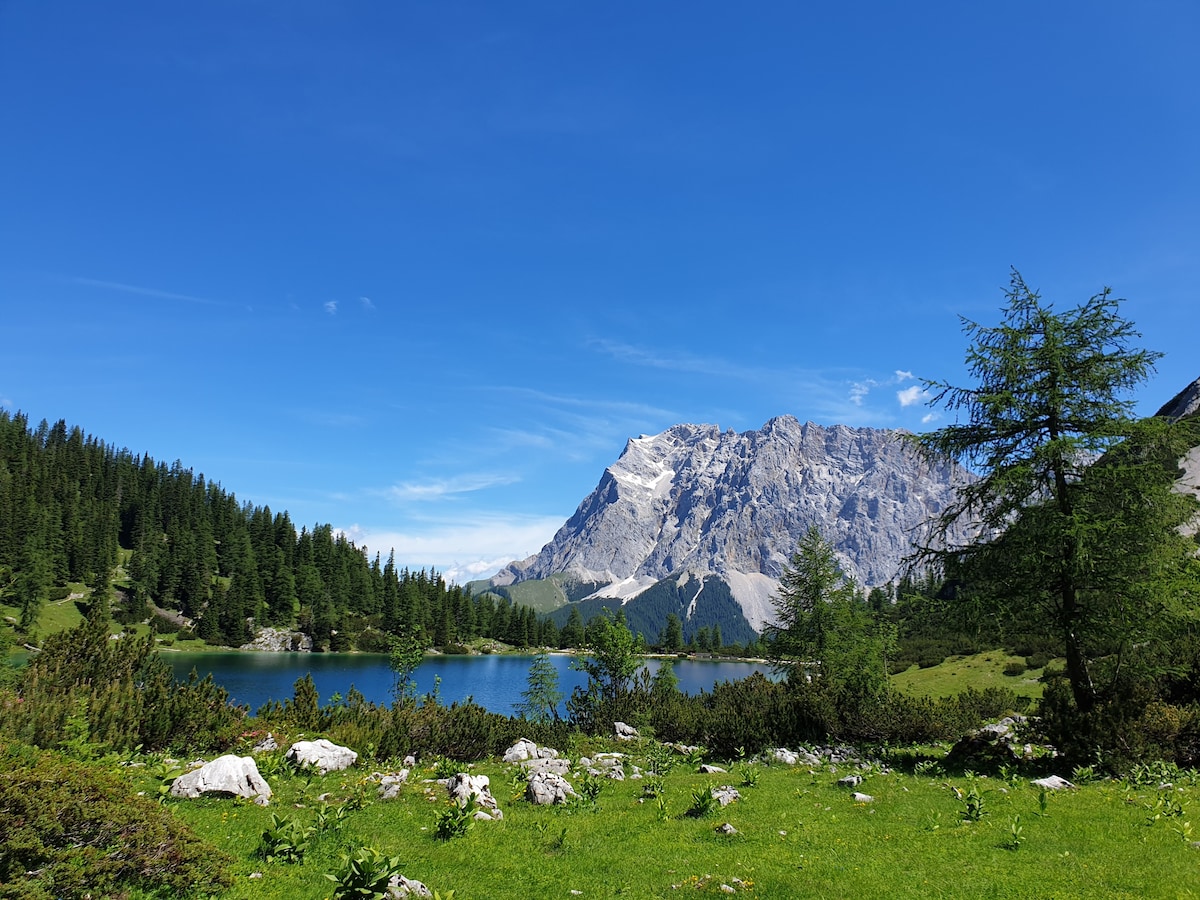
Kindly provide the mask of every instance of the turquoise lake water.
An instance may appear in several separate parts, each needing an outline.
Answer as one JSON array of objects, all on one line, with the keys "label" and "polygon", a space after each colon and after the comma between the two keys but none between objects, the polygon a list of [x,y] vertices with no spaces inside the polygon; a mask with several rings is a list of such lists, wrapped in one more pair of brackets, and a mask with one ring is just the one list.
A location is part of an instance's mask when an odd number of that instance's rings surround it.
[{"label": "turquoise lake water", "polygon": [[[286,700],[293,695],[293,683],[310,672],[323,704],[336,692],[344,697],[352,685],[373,703],[390,704],[393,679],[386,656],[371,654],[218,653],[196,654],[165,652],[162,657],[171,665],[177,678],[185,680],[193,666],[202,677],[211,672],[215,682],[226,689],[234,703],[249,706],[252,712],[270,700]],[[444,704],[470,699],[491,711],[510,715],[527,687],[528,672],[534,656],[509,655],[426,657],[415,674],[419,695],[434,691],[436,679],[440,678],[439,693]],[[733,661],[675,660],[675,671],[682,692],[693,694],[712,689],[714,683],[742,679],[759,670],[770,677],[771,669],[762,663]],[[569,668],[574,656],[553,653],[549,658],[558,671],[560,689],[568,697],[574,687],[586,684],[585,674]],[[660,662],[649,658],[644,665],[653,674]]]}]

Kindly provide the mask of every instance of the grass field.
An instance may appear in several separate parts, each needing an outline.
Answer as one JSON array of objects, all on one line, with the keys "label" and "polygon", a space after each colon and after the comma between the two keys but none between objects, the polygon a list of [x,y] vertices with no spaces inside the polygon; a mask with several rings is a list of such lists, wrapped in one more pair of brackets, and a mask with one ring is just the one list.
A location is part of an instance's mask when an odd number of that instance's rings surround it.
[{"label": "grass field", "polygon": [[1020,696],[1037,699],[1042,696],[1043,686],[1039,679],[1043,673],[1043,669],[1031,669],[1018,676],[1003,675],[1005,664],[1023,661],[1023,657],[1010,655],[1000,649],[969,656],[953,656],[936,666],[923,669],[914,666],[892,676],[893,686],[903,692],[918,696],[945,697],[959,693],[969,688],[980,690],[990,687],[1010,688]]},{"label": "grass field", "polygon": [[[727,894],[758,898],[1179,898],[1200,896],[1200,853],[1188,822],[1196,816],[1200,795],[1195,776],[1168,789],[1104,780],[1045,797],[1023,776],[1007,780],[957,775],[884,773],[876,766],[857,789],[874,797],[861,803],[835,781],[850,770],[758,766],[757,784],[747,787],[735,766],[728,775],[698,775],[683,763],[664,778],[664,809],[643,795],[643,781],[606,781],[595,803],[543,809],[523,800],[515,766],[492,763],[471,767],[474,774],[488,774],[504,821],[475,823],[464,836],[445,841],[435,838],[438,816],[449,807],[444,786],[422,781],[435,775],[431,769],[414,772],[400,799],[371,802],[375,788],[364,780],[371,767],[308,781],[294,774],[270,777],[276,795],[269,810],[233,800],[168,801],[175,813],[236,859],[236,881],[227,897],[329,898],[334,884],[322,876],[337,869],[340,855],[366,845],[401,859],[403,873],[459,900],[470,898],[613,897],[657,898]],[[364,790],[368,805],[349,813],[345,825],[314,838],[302,864],[266,863],[254,853],[273,812],[311,823],[317,795],[327,794],[334,805]],[[734,784],[742,799],[701,819],[686,815],[695,793],[715,784]],[[983,814],[968,821],[966,797],[974,787]],[[730,836],[715,831],[726,821],[737,830]]]}]

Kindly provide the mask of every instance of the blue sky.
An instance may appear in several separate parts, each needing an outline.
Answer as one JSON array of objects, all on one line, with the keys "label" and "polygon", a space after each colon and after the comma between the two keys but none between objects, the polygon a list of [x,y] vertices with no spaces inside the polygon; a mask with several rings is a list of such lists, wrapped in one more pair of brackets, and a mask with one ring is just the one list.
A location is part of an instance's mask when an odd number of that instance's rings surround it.
[{"label": "blue sky", "polygon": [[571,513],[631,437],[689,420],[747,431],[782,413],[821,423],[928,429],[918,378],[963,380],[961,315],[993,324],[1013,265],[1050,301],[1070,307],[1109,284],[1150,347],[1166,354],[1138,403],[1147,414],[1200,374],[1194,350],[1200,252],[1200,6],[1193,2],[819,3],[316,2],[0,2],[0,404],[39,420],[64,418],[111,443],[200,470],[245,501],[289,510],[298,525],[328,521],[371,549],[464,580],[536,551]]}]

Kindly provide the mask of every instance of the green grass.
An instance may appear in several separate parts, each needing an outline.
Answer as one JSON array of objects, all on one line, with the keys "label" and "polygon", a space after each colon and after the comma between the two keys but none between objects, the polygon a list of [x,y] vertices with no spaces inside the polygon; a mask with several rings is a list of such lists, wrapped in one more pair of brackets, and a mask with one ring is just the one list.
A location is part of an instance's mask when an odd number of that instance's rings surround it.
[{"label": "green grass", "polygon": [[[652,799],[642,800],[642,781],[606,782],[595,807],[541,809],[525,802],[509,779],[513,768],[487,762],[471,770],[489,776],[505,820],[476,823],[464,837],[442,842],[433,837],[436,817],[447,804],[442,786],[419,783],[430,771],[416,772],[399,800],[372,803],[374,787],[363,783],[370,767],[305,783],[298,775],[270,777],[276,795],[269,810],[230,800],[170,801],[170,807],[204,837],[237,858],[235,886],[224,897],[328,898],[332,884],[322,875],[335,869],[342,854],[366,844],[403,860],[403,873],[444,894],[454,889],[457,898],[614,897],[658,898],[722,894],[721,883],[746,882],[736,895],[758,898],[845,897],[934,898],[1175,898],[1200,896],[1200,853],[1183,838],[1184,823],[1200,814],[1200,787],[1182,783],[1174,793],[1186,814],[1181,817],[1151,817],[1157,791],[1105,780],[1049,797],[1043,815],[1038,791],[1025,780],[977,779],[987,814],[975,822],[962,822],[963,804],[952,789],[969,787],[965,778],[872,773],[859,789],[876,799],[860,804],[834,782],[844,772],[763,767],[755,787],[739,787],[743,799],[701,820],[685,816],[694,792],[712,784],[740,784],[739,775],[700,776],[679,767],[665,778],[666,817]],[[273,812],[311,821],[315,795],[329,791],[334,804],[365,788],[369,804],[351,813],[343,829],[317,837],[302,864],[267,864],[253,854]],[[1020,815],[1022,842],[1011,850],[1012,822]],[[724,837],[715,827],[729,821],[739,833]]]},{"label": "green grass", "polygon": [[953,656],[938,665],[924,669],[914,666],[891,677],[893,686],[904,692],[915,696],[948,697],[970,688],[981,690],[990,687],[1010,688],[1020,696],[1037,699],[1042,696],[1043,686],[1040,680],[1043,669],[1031,669],[1018,676],[1003,675],[1004,666],[1011,662],[1023,662],[1023,657],[1010,655],[1002,650],[994,650],[970,656]]}]

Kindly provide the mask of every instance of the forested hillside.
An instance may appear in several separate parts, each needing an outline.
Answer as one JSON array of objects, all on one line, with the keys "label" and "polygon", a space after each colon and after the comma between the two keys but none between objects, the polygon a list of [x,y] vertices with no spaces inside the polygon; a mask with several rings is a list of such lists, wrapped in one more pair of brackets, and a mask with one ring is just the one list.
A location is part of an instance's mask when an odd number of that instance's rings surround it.
[{"label": "forested hillside", "polygon": [[296,529],[287,513],[238,502],[235,495],[176,461],[170,465],[107,444],[62,421],[30,427],[26,416],[0,410],[0,603],[15,608],[21,629],[32,629],[45,603],[67,598],[73,590],[90,602],[95,596],[110,604],[112,616],[120,623],[149,622],[158,631],[188,630],[210,643],[238,646],[251,640],[256,625],[299,630],[311,636],[315,650],[387,650],[390,633],[416,633],[427,645],[445,646],[485,637],[521,646],[557,636],[528,609],[489,594],[473,597],[457,585],[447,585],[435,571],[397,569],[393,559],[369,554],[326,524]]}]

